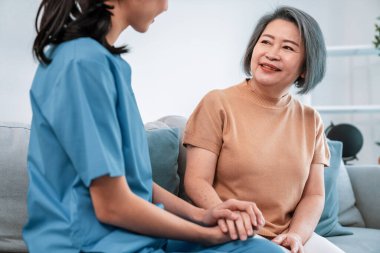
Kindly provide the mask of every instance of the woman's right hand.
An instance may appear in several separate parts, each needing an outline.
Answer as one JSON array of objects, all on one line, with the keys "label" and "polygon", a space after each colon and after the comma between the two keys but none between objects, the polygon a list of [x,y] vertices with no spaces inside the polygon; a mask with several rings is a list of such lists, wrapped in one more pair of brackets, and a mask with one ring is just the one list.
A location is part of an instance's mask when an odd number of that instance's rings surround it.
[{"label": "woman's right hand", "polygon": [[250,237],[257,233],[258,230],[264,226],[265,220],[261,212],[258,208],[255,203],[243,201],[240,201],[245,204],[249,203],[247,210],[238,210],[234,211],[234,212],[238,218],[233,220],[231,219],[219,219],[218,224],[219,228],[225,233],[229,233],[230,238],[233,240],[239,239],[241,240],[245,240]]},{"label": "woman's right hand", "polygon": [[[202,244],[206,246],[210,246],[224,243],[228,242],[232,240],[246,240],[248,237],[253,236],[258,229],[259,228],[255,229],[250,222],[250,219],[248,214],[244,212],[234,211],[239,217],[239,218],[235,220],[231,220],[219,219],[218,222],[218,226],[210,227],[202,227],[207,230],[205,236],[202,236]],[[225,225],[225,230],[220,227]],[[224,222],[224,225],[220,224]]]}]

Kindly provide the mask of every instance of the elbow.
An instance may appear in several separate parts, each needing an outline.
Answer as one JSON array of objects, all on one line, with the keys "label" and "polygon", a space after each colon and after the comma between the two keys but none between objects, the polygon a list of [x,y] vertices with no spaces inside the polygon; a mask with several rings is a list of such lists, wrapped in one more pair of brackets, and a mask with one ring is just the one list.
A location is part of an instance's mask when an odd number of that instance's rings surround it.
[{"label": "elbow", "polygon": [[110,204],[106,204],[108,205],[102,205],[94,206],[95,215],[98,220],[102,223],[112,225],[116,225],[120,223],[119,220],[120,222],[120,206],[118,207],[114,205]]},{"label": "elbow", "polygon": [[198,177],[194,176],[195,177],[185,177],[184,184],[184,189],[186,194],[192,201],[192,202],[198,206],[204,207],[205,200],[207,200],[210,194],[212,195],[213,188],[211,183],[210,183],[206,180],[203,178]]},{"label": "elbow", "polygon": [[95,215],[98,221],[105,224],[119,227],[123,226],[132,220],[129,219],[135,215],[136,215],[136,208],[138,208],[135,203],[139,203],[139,198],[133,194],[129,194],[123,198],[108,198],[103,201],[97,202],[93,202],[94,210]]},{"label": "elbow", "polygon": [[321,213],[323,209],[325,204],[325,197],[324,193],[315,193],[317,194],[312,194],[304,196],[303,199],[308,203],[318,209],[321,209]]}]

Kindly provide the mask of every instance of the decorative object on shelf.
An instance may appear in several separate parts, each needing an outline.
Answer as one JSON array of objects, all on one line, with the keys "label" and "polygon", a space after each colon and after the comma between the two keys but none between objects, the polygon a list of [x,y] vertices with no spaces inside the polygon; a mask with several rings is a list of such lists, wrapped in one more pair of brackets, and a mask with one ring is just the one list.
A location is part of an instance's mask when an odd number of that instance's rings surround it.
[{"label": "decorative object on shelf", "polygon": [[[375,47],[376,48],[380,50],[380,25],[379,25],[375,23],[375,35],[373,43]],[[379,20],[380,20],[380,17],[376,18]]]},{"label": "decorative object on shelf", "polygon": [[[380,148],[380,140],[379,142],[375,142],[375,144],[377,144]],[[378,159],[378,164],[380,164],[380,155]]]},{"label": "decorative object on shelf", "polygon": [[326,128],[325,133],[328,139],[340,141],[343,143],[343,147],[342,158],[345,164],[349,161],[358,160],[357,155],[361,149],[363,145],[363,136],[359,129],[353,125],[344,123],[335,125],[332,123]]}]

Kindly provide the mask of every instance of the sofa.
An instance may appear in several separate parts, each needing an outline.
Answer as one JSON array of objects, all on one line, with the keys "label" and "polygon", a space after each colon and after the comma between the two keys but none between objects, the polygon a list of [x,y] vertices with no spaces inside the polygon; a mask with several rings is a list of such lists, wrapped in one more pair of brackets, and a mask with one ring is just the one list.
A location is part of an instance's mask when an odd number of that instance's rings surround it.
[{"label": "sofa", "polygon": [[[380,253],[380,165],[357,166],[353,165],[346,166],[342,163],[340,168],[335,190],[339,200],[337,213],[340,225],[354,234],[339,236],[331,236],[326,238],[348,253]],[[20,252],[28,252],[22,238],[22,228],[27,218],[26,205],[26,196],[28,184],[26,162],[30,129],[30,125],[18,123],[0,122],[0,253]],[[183,185],[183,179],[186,163],[186,156],[185,149],[181,144],[182,133],[187,119],[180,116],[166,116],[154,122],[145,123],[153,171],[153,177],[155,181],[167,189],[187,200]]]}]

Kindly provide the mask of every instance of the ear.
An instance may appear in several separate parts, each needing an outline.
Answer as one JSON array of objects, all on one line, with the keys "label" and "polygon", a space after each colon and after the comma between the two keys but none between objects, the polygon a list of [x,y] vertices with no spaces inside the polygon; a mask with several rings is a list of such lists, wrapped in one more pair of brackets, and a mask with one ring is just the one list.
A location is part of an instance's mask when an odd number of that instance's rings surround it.
[{"label": "ear", "polygon": [[305,79],[305,77],[306,73],[304,72],[303,71],[300,75],[301,78],[304,79]]}]

